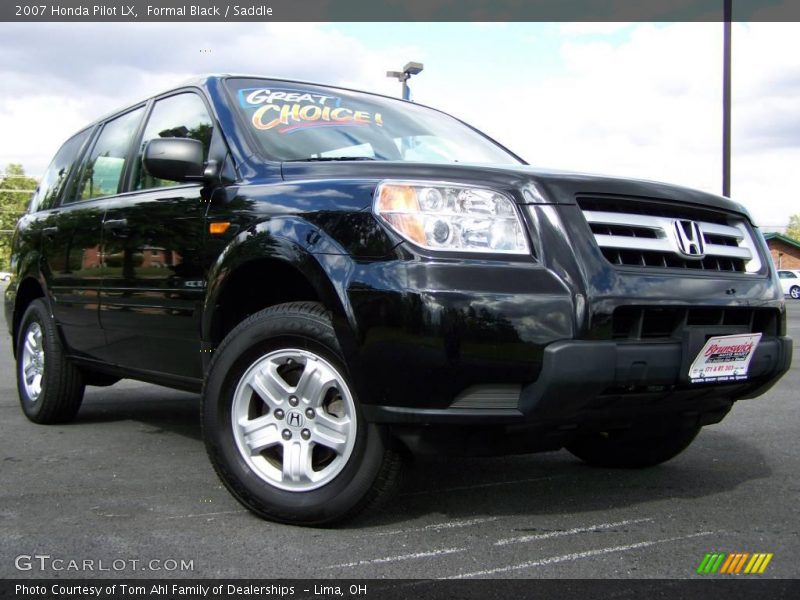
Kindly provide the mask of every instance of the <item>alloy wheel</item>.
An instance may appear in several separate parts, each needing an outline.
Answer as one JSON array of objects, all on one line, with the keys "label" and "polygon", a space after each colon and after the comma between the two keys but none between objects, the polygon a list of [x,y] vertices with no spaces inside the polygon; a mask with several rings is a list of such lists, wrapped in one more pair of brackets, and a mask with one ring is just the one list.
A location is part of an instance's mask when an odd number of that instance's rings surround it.
[{"label": "alloy wheel", "polygon": [[356,413],[353,398],[344,378],[332,364],[313,352],[297,349],[284,349],[271,352],[261,357],[246,370],[235,389],[231,411],[233,432],[240,455],[254,472],[272,486],[287,491],[304,492],[316,489],[328,483],[342,471],[352,453],[356,436]]},{"label": "alloy wheel", "polygon": [[42,329],[39,323],[34,321],[29,326],[24,334],[24,344],[22,350],[21,364],[23,385],[26,393],[31,402],[36,402],[41,394],[45,363],[45,358]]}]

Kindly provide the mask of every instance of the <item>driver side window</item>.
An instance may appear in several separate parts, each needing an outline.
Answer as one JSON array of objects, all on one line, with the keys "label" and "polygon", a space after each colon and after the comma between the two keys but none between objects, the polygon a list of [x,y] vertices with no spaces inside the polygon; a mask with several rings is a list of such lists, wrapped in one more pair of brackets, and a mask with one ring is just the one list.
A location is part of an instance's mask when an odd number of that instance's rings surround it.
[{"label": "driver side window", "polygon": [[180,185],[179,182],[158,179],[150,175],[143,166],[142,159],[145,146],[150,139],[175,137],[196,139],[203,143],[205,161],[207,159],[213,130],[213,123],[203,100],[194,92],[186,92],[157,101],[154,106],[147,123],[139,150],[138,156],[135,162],[134,189],[139,190]]}]

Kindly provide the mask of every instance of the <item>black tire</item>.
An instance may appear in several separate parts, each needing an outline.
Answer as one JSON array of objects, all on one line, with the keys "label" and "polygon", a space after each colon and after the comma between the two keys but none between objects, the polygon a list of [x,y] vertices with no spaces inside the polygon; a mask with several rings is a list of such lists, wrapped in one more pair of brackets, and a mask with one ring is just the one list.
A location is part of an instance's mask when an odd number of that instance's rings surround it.
[{"label": "black tire", "polygon": [[672,459],[688,447],[700,431],[699,425],[690,427],[676,427],[650,433],[634,430],[616,431],[590,434],[580,438],[565,448],[570,452],[591,466],[619,468],[641,468],[650,467]]},{"label": "black tire", "polygon": [[[73,420],[77,414],[83,398],[85,388],[80,371],[68,360],[63,350],[55,325],[43,299],[36,299],[29,305],[20,322],[17,344],[17,386],[22,409],[29,420],[41,424],[52,424],[65,423]],[[25,373],[26,361],[35,354],[40,357],[43,352],[43,361],[36,359],[37,366],[41,361],[41,374],[38,394],[34,392],[35,386],[33,381],[27,384]],[[37,352],[31,353],[25,349],[30,333],[39,340],[35,348]]]},{"label": "black tire", "polygon": [[789,294],[791,298],[796,299],[800,299],[800,286],[792,286],[789,291]]},{"label": "black tire", "polygon": [[[401,454],[392,447],[392,442],[383,429],[365,421],[345,367],[330,318],[322,306],[311,301],[278,305],[252,315],[232,330],[217,350],[211,362],[202,397],[202,419],[203,435],[209,457],[220,479],[241,504],[259,516],[270,520],[301,525],[328,525],[349,519],[387,498],[398,484],[402,463]],[[329,479],[312,490],[313,484],[296,483],[287,475],[284,454],[301,445],[299,437],[271,439],[272,446],[262,451],[245,450],[242,419],[249,423],[254,407],[262,406],[259,417],[269,418],[273,437],[283,426],[282,435],[312,435],[308,429],[289,431],[289,421],[296,421],[294,413],[309,415],[305,396],[298,393],[303,403],[297,409],[297,395],[279,399],[286,404],[275,404],[278,393],[268,395],[270,400],[265,400],[248,383],[259,377],[296,366],[305,374],[309,364],[328,366],[339,376],[334,392],[339,403],[345,395],[349,409],[346,422],[356,431],[354,435],[343,434],[351,451],[335,455],[327,464],[336,466]],[[323,421],[323,408],[311,409],[317,420],[307,417],[302,425],[312,428]],[[312,440],[306,444],[312,450],[297,461],[307,465],[314,462],[315,445]],[[303,365],[283,356],[295,352],[307,353],[309,357]],[[243,398],[249,412],[244,418],[239,411],[235,428],[233,413],[242,405]],[[297,380],[294,390],[301,389]],[[323,466],[322,472],[334,466]],[[292,485],[299,489],[285,489]]]}]

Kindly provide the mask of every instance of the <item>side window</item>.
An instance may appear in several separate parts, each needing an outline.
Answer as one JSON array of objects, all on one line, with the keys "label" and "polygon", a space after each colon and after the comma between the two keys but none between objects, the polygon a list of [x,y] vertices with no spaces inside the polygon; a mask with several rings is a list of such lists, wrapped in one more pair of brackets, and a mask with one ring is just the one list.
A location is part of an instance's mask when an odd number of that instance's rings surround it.
[{"label": "side window", "polygon": [[96,141],[91,151],[82,164],[79,182],[72,200],[83,200],[117,194],[129,149],[143,114],[143,108],[139,108],[115,119],[106,123]]},{"label": "side window", "polygon": [[31,213],[41,210],[45,210],[53,207],[63,188],[73,168],[73,163],[77,160],[79,153],[89,136],[91,129],[87,129],[74,136],[64,143],[55,156],[46,171],[31,201],[30,209]]},{"label": "side window", "polygon": [[202,99],[195,93],[188,92],[172,96],[156,102],[147,123],[136,160],[135,185],[135,189],[146,189],[176,185],[180,183],[155,178],[148,174],[144,168],[142,162],[144,148],[148,141],[155,138],[167,138],[171,137],[190,138],[202,141],[204,148],[204,159],[207,159],[213,129],[212,120]]}]

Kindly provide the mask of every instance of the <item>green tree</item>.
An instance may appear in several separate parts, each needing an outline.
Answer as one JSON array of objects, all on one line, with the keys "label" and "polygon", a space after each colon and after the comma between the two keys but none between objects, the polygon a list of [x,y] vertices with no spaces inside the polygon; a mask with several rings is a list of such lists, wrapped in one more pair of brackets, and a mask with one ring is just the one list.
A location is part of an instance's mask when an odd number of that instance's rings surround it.
[{"label": "green tree", "polygon": [[0,270],[8,270],[12,237],[17,221],[25,212],[31,196],[37,186],[36,180],[25,175],[22,165],[16,164],[9,164],[0,176]]},{"label": "green tree", "polygon": [[786,231],[786,235],[796,240],[800,241],[800,214],[796,214],[791,216]]}]

